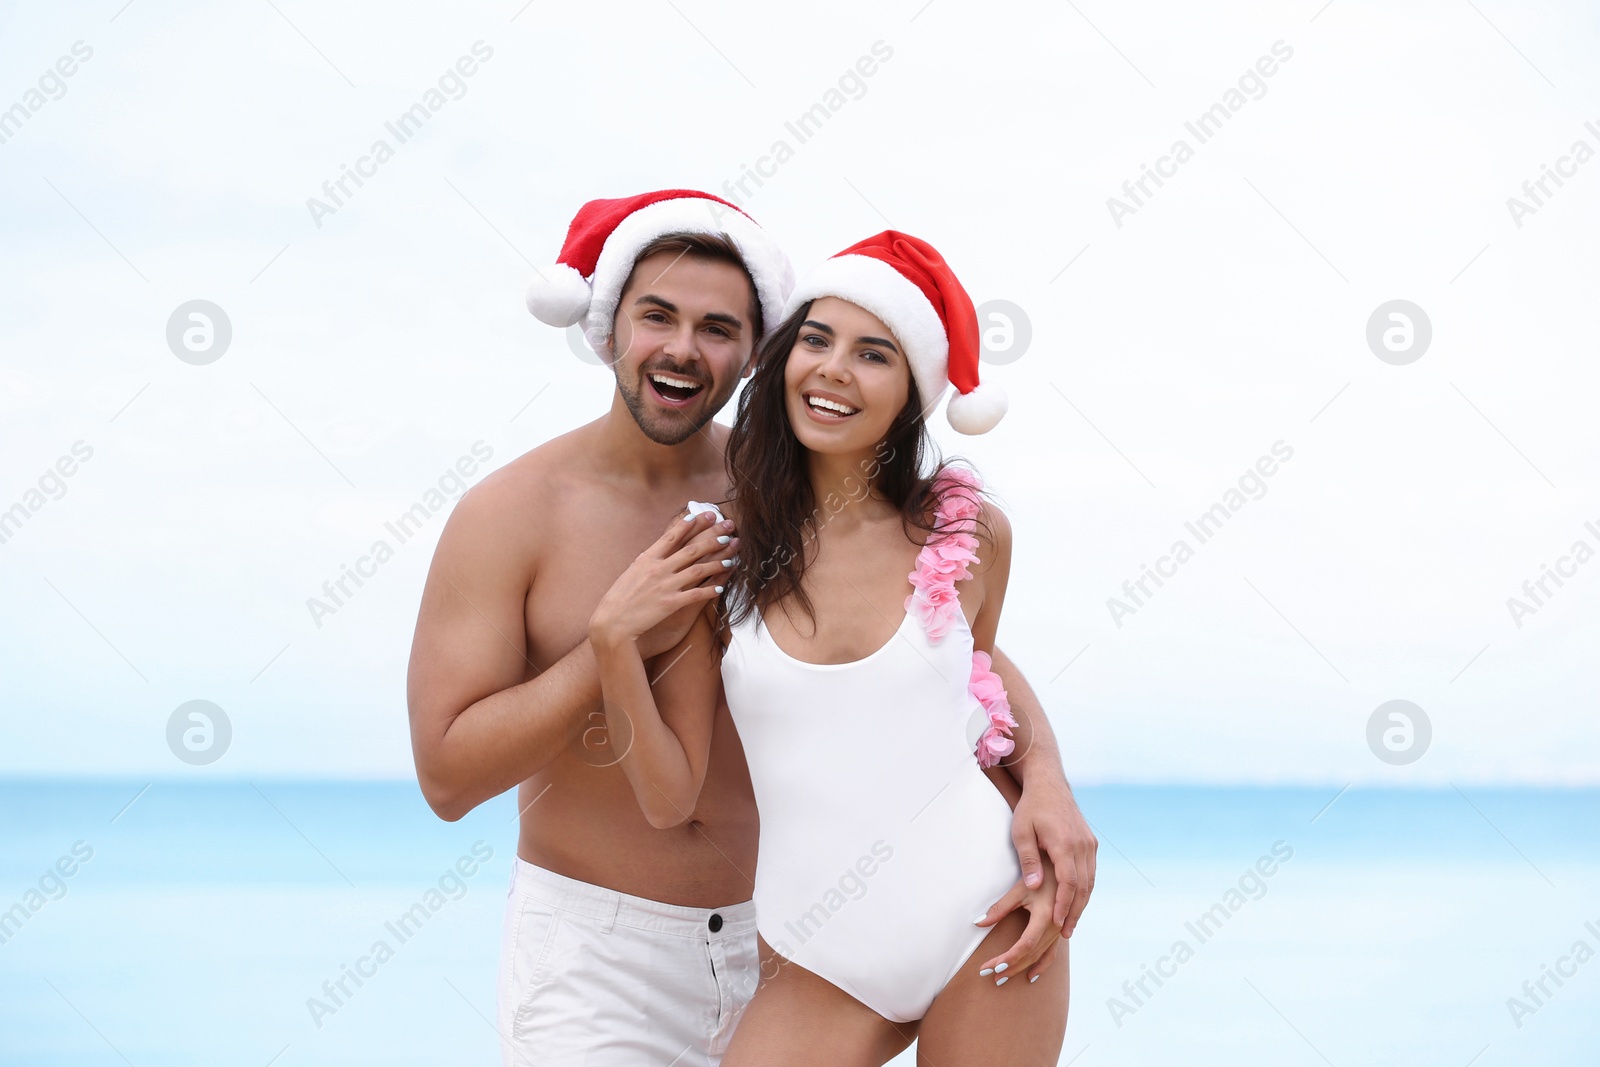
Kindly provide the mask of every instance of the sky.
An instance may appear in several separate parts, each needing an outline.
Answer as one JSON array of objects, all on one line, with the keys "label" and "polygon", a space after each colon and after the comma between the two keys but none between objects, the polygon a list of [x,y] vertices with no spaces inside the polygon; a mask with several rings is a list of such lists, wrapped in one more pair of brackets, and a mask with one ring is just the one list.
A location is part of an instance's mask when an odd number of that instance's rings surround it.
[{"label": "sky", "polygon": [[[450,506],[487,472],[604,412],[613,379],[525,311],[522,293],[583,201],[666,187],[700,188],[735,200],[785,244],[798,270],[891,226],[934,242],[978,303],[990,343],[982,373],[1010,394],[1011,412],[993,433],[968,439],[931,419],[940,449],[973,461],[1013,521],[1016,548],[999,641],[1038,689],[1074,782],[1595,784],[1599,779],[1600,441],[1593,432],[1600,185],[1596,12],[1582,3],[1069,4],[819,3],[801,13],[741,3],[324,5],[288,0],[231,5],[112,1],[0,9],[0,516],[0,775],[410,777],[404,683],[421,584]],[[217,759],[181,760],[189,701],[209,702]],[[332,612],[324,590],[384,539],[394,551]],[[403,542],[385,525],[420,503],[430,518]]]}]

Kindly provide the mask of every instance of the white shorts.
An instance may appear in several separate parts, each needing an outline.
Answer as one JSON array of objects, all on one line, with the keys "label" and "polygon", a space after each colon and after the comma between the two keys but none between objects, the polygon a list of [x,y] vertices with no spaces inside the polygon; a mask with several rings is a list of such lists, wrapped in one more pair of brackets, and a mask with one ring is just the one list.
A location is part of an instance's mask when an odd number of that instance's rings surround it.
[{"label": "white shorts", "polygon": [[753,900],[712,909],[666,904],[573,879],[515,857],[505,916],[498,988],[498,1018],[504,1067],[714,1067],[719,1064],[739,1017],[755,991],[760,974]]}]

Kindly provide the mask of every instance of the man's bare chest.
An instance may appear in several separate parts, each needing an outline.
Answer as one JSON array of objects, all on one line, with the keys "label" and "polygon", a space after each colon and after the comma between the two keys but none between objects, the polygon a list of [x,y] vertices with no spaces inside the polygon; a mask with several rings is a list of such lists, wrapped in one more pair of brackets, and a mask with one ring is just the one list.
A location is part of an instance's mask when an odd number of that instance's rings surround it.
[{"label": "man's bare chest", "polygon": [[635,501],[631,503],[610,499],[567,506],[550,515],[540,537],[525,606],[525,625],[530,657],[541,671],[587,638],[591,614],[615,581],[641,554],[651,548],[691,495],[685,495],[683,502]]}]

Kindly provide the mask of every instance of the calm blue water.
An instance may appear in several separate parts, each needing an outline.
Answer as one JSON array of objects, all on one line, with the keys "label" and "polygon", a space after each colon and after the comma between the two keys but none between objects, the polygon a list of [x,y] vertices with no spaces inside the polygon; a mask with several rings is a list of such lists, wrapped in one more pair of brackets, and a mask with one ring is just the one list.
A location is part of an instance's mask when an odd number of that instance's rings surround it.
[{"label": "calm blue water", "polygon": [[[1080,787],[1078,799],[1102,840],[1097,890],[1071,945],[1074,1000],[1062,1061],[1080,1067],[1116,1064],[1548,1065],[1600,1063],[1600,954],[1600,893],[1600,790],[1345,791],[1328,788],[1104,787]],[[4,779],[0,790],[0,1064],[258,1064],[498,1064],[493,984],[514,833],[509,794],[451,825],[434,818],[412,783],[281,782],[211,784]],[[441,884],[441,907],[334,1013],[315,1021],[306,1002],[387,933],[385,926]],[[1558,985],[1545,968],[1568,971]]]}]

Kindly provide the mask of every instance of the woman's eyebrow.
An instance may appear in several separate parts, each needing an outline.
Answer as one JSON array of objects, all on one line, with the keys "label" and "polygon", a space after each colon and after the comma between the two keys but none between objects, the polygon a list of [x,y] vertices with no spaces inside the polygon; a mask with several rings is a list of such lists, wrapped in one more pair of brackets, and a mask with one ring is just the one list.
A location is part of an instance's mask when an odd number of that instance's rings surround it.
[{"label": "woman's eyebrow", "polygon": [[870,336],[858,337],[858,343],[881,346],[886,347],[894,351],[898,354],[899,350],[892,341],[885,338],[874,337]]},{"label": "woman's eyebrow", "polygon": [[802,325],[816,329],[821,332],[825,333],[831,337],[835,335],[833,328],[823,323],[813,320],[808,319]]}]

